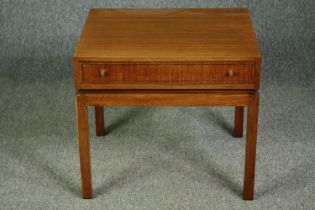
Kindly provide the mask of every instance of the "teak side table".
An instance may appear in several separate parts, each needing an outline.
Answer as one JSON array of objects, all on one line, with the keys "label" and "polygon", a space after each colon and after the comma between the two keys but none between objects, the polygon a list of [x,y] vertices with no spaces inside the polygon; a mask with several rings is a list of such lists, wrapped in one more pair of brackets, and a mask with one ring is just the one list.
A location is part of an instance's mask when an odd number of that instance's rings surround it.
[{"label": "teak side table", "polygon": [[89,14],[73,57],[74,72],[77,108],[77,119],[83,198],[92,198],[87,106],[95,106],[96,135],[101,136],[105,135],[103,106],[235,106],[234,136],[243,137],[243,117],[244,107],[247,106],[247,132],[243,199],[252,201],[254,194],[254,183],[259,97],[258,93],[260,78],[261,55],[247,9],[229,9],[91,9]]}]

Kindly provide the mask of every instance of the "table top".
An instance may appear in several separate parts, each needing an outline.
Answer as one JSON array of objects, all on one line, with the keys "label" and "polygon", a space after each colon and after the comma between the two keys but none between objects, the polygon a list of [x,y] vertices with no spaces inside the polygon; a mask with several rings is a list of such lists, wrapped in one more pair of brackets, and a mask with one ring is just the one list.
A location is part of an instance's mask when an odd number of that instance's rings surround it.
[{"label": "table top", "polygon": [[197,9],[91,9],[81,35],[73,57],[74,60],[87,61],[114,62],[127,62],[194,61],[255,61],[261,58],[261,56],[255,33],[252,26],[248,9],[242,8],[229,8],[223,9],[213,8]]}]

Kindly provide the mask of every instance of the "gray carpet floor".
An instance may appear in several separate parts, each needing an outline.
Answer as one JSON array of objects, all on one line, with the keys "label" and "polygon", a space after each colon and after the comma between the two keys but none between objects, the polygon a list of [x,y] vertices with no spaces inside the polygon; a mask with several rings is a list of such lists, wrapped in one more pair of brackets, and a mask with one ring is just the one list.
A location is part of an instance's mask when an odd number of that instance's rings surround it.
[{"label": "gray carpet floor", "polygon": [[[314,44],[315,0],[291,1],[205,0],[69,0],[65,1],[13,0],[0,0],[0,195],[0,209],[162,209],[283,210],[315,210],[315,59]],[[94,199],[84,200],[80,198],[81,184],[75,113],[75,103],[71,57],[83,26],[88,10],[92,7],[244,7],[249,8],[263,57],[263,69],[261,78],[259,132],[257,150],[255,201],[245,201],[241,198],[243,185],[245,138],[238,139],[231,136],[234,112],[232,107],[106,107],[105,113],[107,136],[96,138],[93,111],[89,110],[90,134]]]},{"label": "gray carpet floor", "polygon": [[298,85],[280,85],[266,82],[262,83],[257,158],[255,200],[246,202],[241,199],[243,179],[245,138],[238,139],[231,136],[233,121],[233,107],[106,107],[105,113],[107,133],[106,137],[95,137],[95,130],[93,109],[89,109],[90,134],[94,195],[94,200],[84,200],[80,198],[80,172],[76,129],[74,91],[72,79],[64,79],[54,82],[23,81],[1,78],[0,105],[1,109],[0,134],[0,209],[185,209],[315,209],[315,150],[314,131],[315,102],[314,85],[306,88]]}]

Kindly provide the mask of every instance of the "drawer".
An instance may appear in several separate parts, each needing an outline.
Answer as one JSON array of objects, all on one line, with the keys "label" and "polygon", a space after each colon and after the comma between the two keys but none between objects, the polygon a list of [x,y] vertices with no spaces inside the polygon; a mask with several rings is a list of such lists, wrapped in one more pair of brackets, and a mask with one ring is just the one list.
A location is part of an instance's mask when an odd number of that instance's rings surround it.
[{"label": "drawer", "polygon": [[254,68],[252,63],[242,63],[238,64],[233,63],[233,64],[161,64],[82,64],[81,69],[81,83],[92,84],[167,84],[171,85],[190,84],[217,84],[221,85],[228,84],[250,84],[254,82]]}]

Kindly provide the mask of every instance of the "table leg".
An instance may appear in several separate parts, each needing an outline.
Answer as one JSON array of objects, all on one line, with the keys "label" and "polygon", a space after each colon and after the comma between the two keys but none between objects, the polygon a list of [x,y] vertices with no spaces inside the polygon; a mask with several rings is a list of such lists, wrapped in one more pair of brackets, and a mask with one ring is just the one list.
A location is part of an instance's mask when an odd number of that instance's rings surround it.
[{"label": "table leg", "polygon": [[255,95],[253,95],[248,105],[247,122],[247,129],[246,150],[245,165],[244,182],[244,186],[243,199],[246,200],[253,200],[254,194],[254,190],[255,170],[256,148],[257,136],[258,118],[259,100],[259,96],[257,92]]},{"label": "table leg", "polygon": [[234,136],[237,137],[243,137],[243,121],[244,111],[244,107],[240,106],[236,106],[235,108],[234,125]]},{"label": "table leg", "polygon": [[99,136],[103,136],[105,135],[105,131],[104,114],[104,110],[103,106],[95,106],[95,115],[96,131],[96,135]]},{"label": "table leg", "polygon": [[79,142],[80,164],[81,169],[82,191],[82,197],[85,198],[92,198],[92,187],[91,180],[90,159],[89,139],[88,122],[88,115],[87,106],[85,103],[85,97],[81,95],[78,94],[76,97],[77,107],[77,120],[78,138]]}]

